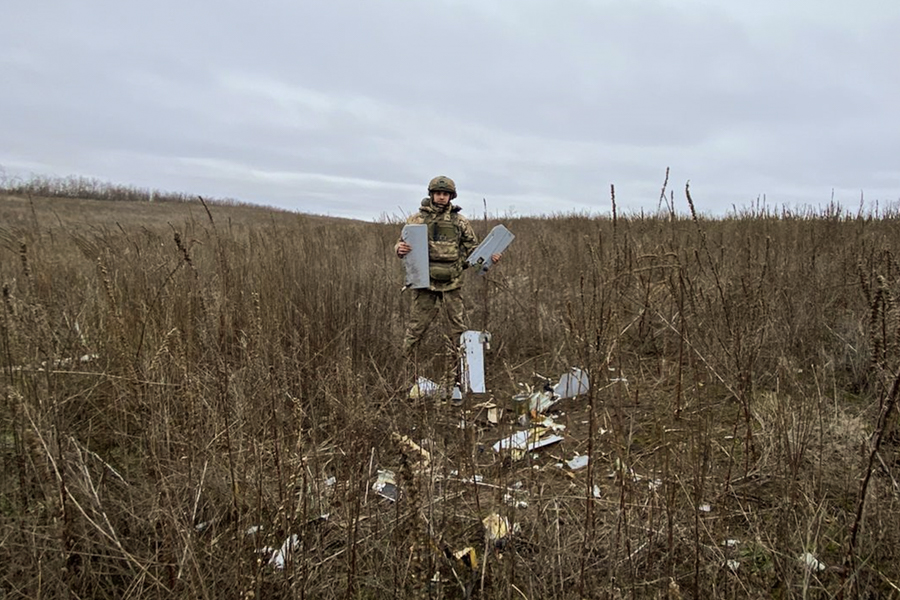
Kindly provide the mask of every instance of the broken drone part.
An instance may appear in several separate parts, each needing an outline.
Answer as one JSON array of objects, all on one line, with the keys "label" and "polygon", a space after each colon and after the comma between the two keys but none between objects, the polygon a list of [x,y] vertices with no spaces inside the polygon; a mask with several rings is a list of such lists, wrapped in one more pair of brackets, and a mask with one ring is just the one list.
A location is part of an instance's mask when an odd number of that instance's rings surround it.
[{"label": "broken drone part", "polygon": [[502,516],[497,513],[492,513],[483,519],[482,523],[484,527],[486,541],[493,544],[495,547],[499,548],[503,546],[511,535],[519,531],[518,523],[511,526],[507,517]]},{"label": "broken drone part", "polygon": [[465,260],[471,266],[476,268],[479,275],[486,273],[494,264],[492,258],[493,254],[501,254],[509,245],[515,237],[506,227],[501,224],[494,227],[485,238]]},{"label": "broken drone part", "polygon": [[460,337],[460,371],[462,378],[462,389],[477,393],[486,393],[484,366],[484,354],[489,345],[491,335],[487,332],[469,330],[462,333]]},{"label": "broken drone part", "polygon": [[539,420],[535,420],[533,423],[534,426],[539,426],[555,432],[560,432],[566,429],[566,427],[564,424],[558,423],[550,416],[544,416]]},{"label": "broken drone part", "polygon": [[558,398],[551,392],[542,390],[532,393],[528,400],[528,411],[533,414],[543,413],[557,402]]},{"label": "broken drone part", "polygon": [[559,399],[573,398],[579,395],[586,394],[589,390],[589,379],[587,373],[577,367],[573,367],[569,372],[562,375],[559,380],[553,388],[553,395]]},{"label": "broken drone part", "polygon": [[399,497],[399,489],[396,483],[395,476],[393,472],[389,470],[379,470],[377,474],[377,478],[372,487],[374,491],[383,497],[395,503]]},{"label": "broken drone part", "polygon": [[563,441],[563,437],[552,434],[546,437],[547,430],[543,428],[535,428],[527,430],[520,431],[506,438],[500,440],[493,445],[493,450],[498,453],[504,450],[510,450],[524,452],[528,452],[534,450]]},{"label": "broken drone part", "polygon": [[442,388],[436,383],[424,377],[419,376],[416,382],[411,389],[408,396],[412,399],[418,399],[435,396],[439,394]]},{"label": "broken drone part", "polygon": [[527,501],[521,500],[512,494],[506,493],[503,497],[504,503],[517,509],[526,509],[528,505]]},{"label": "broken drone part", "polygon": [[403,257],[405,272],[405,288],[421,289],[430,287],[428,231],[425,224],[408,224],[403,227],[400,238],[411,247],[411,251]]},{"label": "broken drone part", "polygon": [[279,549],[274,552],[270,559],[268,564],[278,570],[283,570],[288,560],[290,560],[293,553],[299,545],[299,538],[297,534],[291,534],[283,543]]},{"label": "broken drone part", "polygon": [[588,465],[589,461],[589,456],[585,455],[577,455],[565,463],[573,471],[582,469]]}]

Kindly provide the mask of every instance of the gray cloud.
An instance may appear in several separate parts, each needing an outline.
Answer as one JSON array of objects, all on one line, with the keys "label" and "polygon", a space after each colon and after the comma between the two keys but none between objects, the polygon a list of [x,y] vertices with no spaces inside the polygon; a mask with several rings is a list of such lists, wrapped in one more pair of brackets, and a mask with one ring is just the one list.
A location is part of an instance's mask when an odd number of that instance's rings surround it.
[{"label": "gray cloud", "polygon": [[400,2],[219,2],[214,6],[170,1],[14,3],[0,26],[0,78],[10,83],[0,99],[0,165],[19,173],[78,174],[143,186],[237,198],[306,211],[364,218],[413,209],[429,178],[440,172],[457,178],[466,209],[480,212],[483,197],[493,211],[523,214],[609,210],[609,184],[615,183],[620,208],[655,210],[666,166],[672,167],[671,186],[680,190],[689,178],[699,209],[718,214],[764,194],[771,202],[813,204],[836,199],[855,206],[861,192],[882,202],[900,200],[898,168],[900,117],[893,107],[900,85],[895,65],[900,8],[878,0],[853,3],[766,0],[738,5],[709,1],[606,2],[584,0],[553,4],[535,0]]}]

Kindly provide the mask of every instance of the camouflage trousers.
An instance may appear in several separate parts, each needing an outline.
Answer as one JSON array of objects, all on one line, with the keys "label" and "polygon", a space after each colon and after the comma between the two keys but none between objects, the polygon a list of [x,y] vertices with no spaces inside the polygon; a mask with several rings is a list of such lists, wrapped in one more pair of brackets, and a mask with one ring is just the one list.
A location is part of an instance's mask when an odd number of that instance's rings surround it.
[{"label": "camouflage trousers", "polygon": [[404,341],[403,350],[409,356],[421,340],[443,307],[448,321],[451,345],[455,348],[462,333],[467,329],[465,321],[465,310],[460,288],[442,292],[425,289],[415,289],[410,313],[409,322]]}]

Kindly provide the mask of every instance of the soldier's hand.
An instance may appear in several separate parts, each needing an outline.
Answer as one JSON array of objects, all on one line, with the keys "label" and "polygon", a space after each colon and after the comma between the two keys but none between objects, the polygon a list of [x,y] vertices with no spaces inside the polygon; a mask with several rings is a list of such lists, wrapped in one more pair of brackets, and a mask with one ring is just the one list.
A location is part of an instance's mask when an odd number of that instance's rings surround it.
[{"label": "soldier's hand", "polygon": [[502,254],[498,253],[494,253],[496,254],[492,254],[491,259],[494,264],[499,263],[502,257]]},{"label": "soldier's hand", "polygon": [[402,258],[406,255],[412,250],[411,246],[404,241],[400,241],[397,247],[397,253],[398,257]]}]

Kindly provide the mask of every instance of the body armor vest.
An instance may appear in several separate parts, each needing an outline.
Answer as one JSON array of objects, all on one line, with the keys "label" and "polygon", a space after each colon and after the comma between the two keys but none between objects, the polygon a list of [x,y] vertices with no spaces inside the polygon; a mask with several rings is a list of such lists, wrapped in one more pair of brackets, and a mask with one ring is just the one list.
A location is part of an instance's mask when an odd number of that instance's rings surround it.
[{"label": "body armor vest", "polygon": [[455,220],[437,218],[428,225],[429,241],[429,271],[431,279],[438,282],[448,282],[459,276],[462,271],[462,264],[459,247],[460,232]]}]

